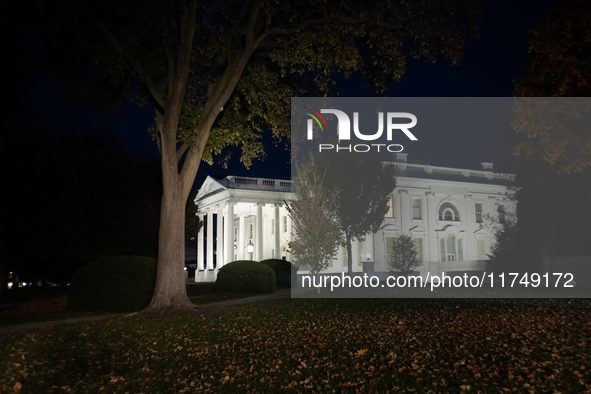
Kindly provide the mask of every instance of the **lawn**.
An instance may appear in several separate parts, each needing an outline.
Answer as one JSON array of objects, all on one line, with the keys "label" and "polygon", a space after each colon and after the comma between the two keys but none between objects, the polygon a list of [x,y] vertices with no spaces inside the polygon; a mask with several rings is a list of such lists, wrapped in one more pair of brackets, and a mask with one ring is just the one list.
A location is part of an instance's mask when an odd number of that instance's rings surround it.
[{"label": "lawn", "polygon": [[298,299],[286,298],[188,314],[160,316],[139,316],[2,335],[0,339],[0,391],[9,392],[16,387],[22,392],[127,393],[221,392],[236,393],[261,392],[417,392],[591,392],[591,301],[584,300],[488,300]]}]

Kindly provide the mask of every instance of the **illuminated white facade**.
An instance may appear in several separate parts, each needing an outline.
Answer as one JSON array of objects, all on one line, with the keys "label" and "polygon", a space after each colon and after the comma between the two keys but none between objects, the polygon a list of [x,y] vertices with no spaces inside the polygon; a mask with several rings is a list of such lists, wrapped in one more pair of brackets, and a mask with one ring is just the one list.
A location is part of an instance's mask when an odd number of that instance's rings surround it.
[{"label": "illuminated white facade", "polygon": [[[364,242],[354,241],[352,247],[354,271],[362,272],[362,263],[368,253],[375,262],[375,272],[388,272],[387,257],[393,237],[402,234],[411,234],[423,265],[417,269],[420,273],[462,272],[485,270],[487,257],[494,240],[492,232],[480,225],[486,214],[496,215],[499,206],[507,212],[516,212],[515,203],[506,198],[506,187],[513,179],[513,175],[493,173],[491,163],[482,163],[483,170],[473,170],[442,167],[406,162],[406,154],[398,153],[397,162],[389,163],[397,166],[399,171],[396,188],[391,198],[390,208],[379,231],[373,234],[368,234]],[[291,240],[291,222],[283,203],[290,199],[291,181],[258,178],[230,177],[217,181],[208,176],[195,200],[203,217],[207,215],[207,245],[204,241],[204,232],[199,232],[198,249],[206,253],[198,253],[198,273],[196,280],[214,280],[216,272],[210,263],[217,254],[218,267],[228,262],[245,259],[261,260],[271,258],[284,258],[291,260],[288,244]],[[341,248],[326,273],[347,271],[347,257],[345,248]],[[252,256],[246,251],[249,243],[253,246]],[[230,227],[225,225],[228,216],[232,218]],[[215,234],[213,226],[214,220],[217,224]]]}]

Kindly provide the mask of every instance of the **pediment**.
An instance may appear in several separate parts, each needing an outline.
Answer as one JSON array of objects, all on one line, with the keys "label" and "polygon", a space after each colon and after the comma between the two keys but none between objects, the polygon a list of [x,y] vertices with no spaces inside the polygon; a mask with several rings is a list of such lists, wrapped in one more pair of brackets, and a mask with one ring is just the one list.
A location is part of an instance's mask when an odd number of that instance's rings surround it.
[{"label": "pediment", "polygon": [[409,230],[409,232],[414,233],[426,233],[427,231],[422,227],[417,225]]},{"label": "pediment", "polygon": [[386,224],[380,228],[380,230],[387,231],[399,231],[398,227],[394,224]]},{"label": "pediment", "polygon": [[197,201],[209,194],[218,190],[223,190],[227,189],[224,186],[214,179],[212,177],[208,176],[204,182],[199,190],[195,199],[195,201]]},{"label": "pediment", "polygon": [[479,229],[473,232],[473,234],[478,235],[489,235],[489,232],[483,228],[479,228]]}]

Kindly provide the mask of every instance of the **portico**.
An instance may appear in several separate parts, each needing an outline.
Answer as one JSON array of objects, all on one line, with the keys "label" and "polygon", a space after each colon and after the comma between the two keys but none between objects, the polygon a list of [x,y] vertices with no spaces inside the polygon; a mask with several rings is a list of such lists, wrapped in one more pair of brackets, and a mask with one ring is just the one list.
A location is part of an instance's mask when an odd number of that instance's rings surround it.
[{"label": "portico", "polygon": [[[291,181],[231,176],[218,181],[208,176],[194,201],[198,206],[200,219],[205,221],[205,234],[202,230],[198,236],[198,267],[195,278],[196,281],[214,281],[220,268],[224,265],[237,260],[253,260],[260,261],[266,259],[287,257],[288,245],[291,240],[290,221],[284,202],[291,199]],[[250,244],[252,252],[248,252]]]}]

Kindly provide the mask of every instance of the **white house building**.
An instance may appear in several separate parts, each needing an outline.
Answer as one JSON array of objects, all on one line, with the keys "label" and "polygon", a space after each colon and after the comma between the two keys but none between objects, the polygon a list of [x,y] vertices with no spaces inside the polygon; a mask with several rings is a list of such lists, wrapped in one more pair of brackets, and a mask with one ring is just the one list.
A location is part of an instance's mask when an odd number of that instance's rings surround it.
[{"label": "white house building", "polygon": [[[405,153],[396,153],[396,161],[389,164],[398,166],[397,186],[390,200],[390,208],[379,231],[368,235],[364,242],[354,241],[352,247],[354,271],[362,271],[362,262],[369,256],[375,263],[375,271],[389,271],[386,260],[393,238],[401,234],[409,234],[413,237],[419,258],[424,264],[417,270],[423,274],[430,273],[482,271],[486,268],[486,257],[494,240],[492,232],[480,225],[486,214],[496,214],[499,207],[507,212],[515,212],[516,204],[506,198],[507,186],[515,177],[511,174],[492,173],[493,163],[481,163],[483,170],[459,169],[407,162]],[[288,245],[292,237],[291,222],[283,202],[291,199],[291,181],[258,178],[230,176],[220,181],[207,177],[194,201],[199,206],[200,218],[206,221],[205,230],[198,234],[198,270],[195,281],[214,281],[219,267],[236,260],[262,260],[272,258],[291,258]],[[347,271],[347,250],[341,247],[326,272],[333,273]]]}]

